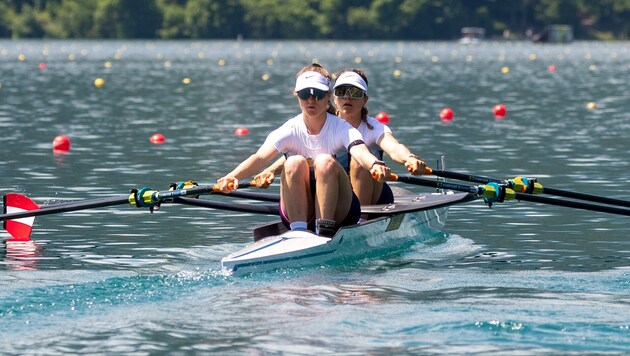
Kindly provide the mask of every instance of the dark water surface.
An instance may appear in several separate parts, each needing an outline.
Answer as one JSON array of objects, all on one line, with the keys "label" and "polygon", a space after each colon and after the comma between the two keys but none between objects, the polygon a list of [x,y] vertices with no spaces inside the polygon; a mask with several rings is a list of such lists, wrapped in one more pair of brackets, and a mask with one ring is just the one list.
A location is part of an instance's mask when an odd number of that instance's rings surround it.
[{"label": "dark water surface", "polygon": [[[128,205],[37,217],[33,238],[39,248],[35,251],[17,251],[0,245],[0,343],[4,354],[71,353],[136,354],[205,352],[265,354],[354,354],[463,353],[533,354],[626,353],[630,348],[630,217],[527,202],[496,203],[490,210],[480,201],[452,207],[444,233],[395,254],[339,266],[273,272],[242,278],[227,276],[220,271],[220,258],[250,242],[250,227],[274,217],[169,205],[154,214]],[[630,44],[626,42],[535,45],[524,43],[488,43],[477,46],[424,42],[213,42],[0,41],[0,193],[21,192],[43,205],[124,194],[134,187],[167,188],[169,183],[192,179],[209,185],[254,151],[270,131],[299,110],[291,94],[296,71],[315,59],[333,72],[352,65],[368,71],[370,113],[388,112],[395,135],[433,166],[444,155],[449,170],[506,179],[519,175],[538,177],[544,186],[629,200],[630,72]],[[59,133],[69,136],[73,145],[69,154],[54,155],[50,144]],[[443,123],[437,114],[446,106],[456,112],[453,122]],[[509,111],[504,119],[494,119],[492,108],[501,102]],[[163,145],[150,144],[149,137],[158,131],[167,137]],[[233,135],[238,126],[250,129],[247,136]],[[96,77],[105,79],[104,87],[94,87]],[[404,186],[418,192],[428,189]]]}]

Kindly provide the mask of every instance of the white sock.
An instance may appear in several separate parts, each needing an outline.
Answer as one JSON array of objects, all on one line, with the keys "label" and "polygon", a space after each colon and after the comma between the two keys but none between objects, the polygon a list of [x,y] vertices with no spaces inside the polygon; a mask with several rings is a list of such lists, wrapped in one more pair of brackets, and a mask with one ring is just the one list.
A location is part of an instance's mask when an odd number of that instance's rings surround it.
[{"label": "white sock", "polygon": [[290,229],[293,230],[303,230],[303,231],[307,230],[307,222],[303,221],[296,221],[291,223],[290,224]]}]

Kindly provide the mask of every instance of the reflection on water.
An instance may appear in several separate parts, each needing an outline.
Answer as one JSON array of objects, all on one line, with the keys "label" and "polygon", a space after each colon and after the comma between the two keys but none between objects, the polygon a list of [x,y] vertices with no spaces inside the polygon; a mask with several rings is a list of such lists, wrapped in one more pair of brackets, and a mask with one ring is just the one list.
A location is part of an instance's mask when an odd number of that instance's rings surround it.
[{"label": "reflection on water", "polygon": [[35,241],[4,241],[4,257],[0,264],[4,265],[13,270],[35,270],[39,259],[42,255],[38,252],[41,248]]}]

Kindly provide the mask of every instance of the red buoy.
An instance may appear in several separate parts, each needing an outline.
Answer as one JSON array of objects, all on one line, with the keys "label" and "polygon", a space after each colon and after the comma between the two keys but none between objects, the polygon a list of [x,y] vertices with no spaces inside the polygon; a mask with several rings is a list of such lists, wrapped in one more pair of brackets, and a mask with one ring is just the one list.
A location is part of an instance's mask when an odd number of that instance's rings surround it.
[{"label": "red buoy", "polygon": [[390,121],[389,115],[385,112],[380,112],[375,116],[376,120],[385,125],[389,123]]},{"label": "red buoy", "polygon": [[40,70],[44,70],[48,67],[47,66],[45,62],[40,62],[38,66]]},{"label": "red buoy", "polygon": [[454,114],[451,108],[445,108],[440,111],[440,118],[444,121],[452,121]]},{"label": "red buoy", "polygon": [[160,133],[156,133],[151,136],[149,141],[154,144],[161,144],[165,142],[165,136]]},{"label": "red buoy", "polygon": [[552,64],[548,67],[549,72],[555,72],[556,70],[556,66]]},{"label": "red buoy", "polygon": [[506,116],[506,110],[505,106],[501,104],[497,104],[496,106],[495,104],[493,111],[496,118],[502,118]]},{"label": "red buoy", "polygon": [[54,138],[52,145],[53,150],[59,151],[66,152],[70,150],[70,140],[67,136],[63,135],[59,135]]},{"label": "red buoy", "polygon": [[244,127],[240,127],[240,128],[235,129],[234,134],[238,136],[244,136],[249,134],[249,130],[248,129]]}]

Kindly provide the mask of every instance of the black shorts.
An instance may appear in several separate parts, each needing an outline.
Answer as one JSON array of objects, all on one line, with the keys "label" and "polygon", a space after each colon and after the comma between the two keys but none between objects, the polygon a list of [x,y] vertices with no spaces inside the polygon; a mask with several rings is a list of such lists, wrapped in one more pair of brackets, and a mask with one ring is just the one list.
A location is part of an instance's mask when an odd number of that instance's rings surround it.
[{"label": "black shorts", "polygon": [[[351,225],[357,223],[360,218],[361,214],[361,208],[359,200],[353,191],[352,196],[352,202],[349,211],[344,219],[341,223],[337,225],[339,227]],[[316,189],[316,185],[314,173],[312,166],[310,169],[310,178],[311,194],[314,200],[315,199]],[[280,216],[283,223],[287,228],[290,228],[290,223],[285,213],[282,208],[282,204],[280,204]],[[312,220],[307,222],[308,229],[315,232],[315,223],[313,218]],[[391,194],[391,189],[388,189],[392,197],[392,203],[393,201],[393,194]]]},{"label": "black shorts", "polygon": [[384,183],[383,186],[382,191],[376,204],[390,204],[394,202],[394,196],[390,186],[386,183]]}]

